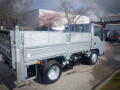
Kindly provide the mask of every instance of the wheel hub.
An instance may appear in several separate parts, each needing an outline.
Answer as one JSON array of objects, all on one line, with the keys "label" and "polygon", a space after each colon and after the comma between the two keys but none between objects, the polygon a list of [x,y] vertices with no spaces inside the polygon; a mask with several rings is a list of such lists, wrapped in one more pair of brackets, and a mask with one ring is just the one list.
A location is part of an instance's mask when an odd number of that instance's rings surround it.
[{"label": "wheel hub", "polygon": [[92,61],[94,64],[97,60],[97,54],[93,54],[92,57]]},{"label": "wheel hub", "polygon": [[50,80],[54,80],[58,78],[60,71],[59,67],[57,66],[53,66],[49,69],[48,74],[48,76]]}]

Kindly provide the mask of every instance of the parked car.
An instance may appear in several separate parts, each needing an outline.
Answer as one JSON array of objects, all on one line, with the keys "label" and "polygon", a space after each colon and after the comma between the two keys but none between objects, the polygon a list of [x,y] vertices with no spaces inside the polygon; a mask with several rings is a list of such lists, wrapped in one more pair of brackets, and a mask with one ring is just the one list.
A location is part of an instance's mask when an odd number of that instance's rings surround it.
[{"label": "parked car", "polygon": [[109,41],[120,41],[120,24],[107,24],[105,30],[106,28],[106,33],[107,31],[106,36],[106,40]]}]

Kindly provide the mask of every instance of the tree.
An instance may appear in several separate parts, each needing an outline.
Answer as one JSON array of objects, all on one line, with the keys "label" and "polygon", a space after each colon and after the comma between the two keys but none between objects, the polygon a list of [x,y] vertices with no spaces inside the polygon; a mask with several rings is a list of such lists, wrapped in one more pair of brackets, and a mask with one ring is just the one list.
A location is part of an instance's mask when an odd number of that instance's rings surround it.
[{"label": "tree", "polygon": [[83,15],[87,15],[87,9],[83,8],[78,8],[74,7],[77,5],[73,5],[75,4],[71,1],[65,0],[60,0],[60,11],[64,13],[62,14],[66,17],[67,21],[67,24],[76,24],[79,20],[82,14]]},{"label": "tree", "polygon": [[18,16],[20,20],[21,16],[21,12],[22,13],[28,8],[29,8],[31,2],[29,2],[33,0],[1,0],[0,3],[0,25],[4,25],[6,28],[10,29],[14,27],[14,26],[18,24]]}]

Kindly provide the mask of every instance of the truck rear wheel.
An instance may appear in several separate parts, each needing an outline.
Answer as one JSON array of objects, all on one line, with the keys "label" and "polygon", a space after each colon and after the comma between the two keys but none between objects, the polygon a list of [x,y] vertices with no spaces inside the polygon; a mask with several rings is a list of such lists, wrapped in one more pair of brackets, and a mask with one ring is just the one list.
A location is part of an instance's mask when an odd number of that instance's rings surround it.
[{"label": "truck rear wheel", "polygon": [[45,83],[53,83],[57,81],[60,77],[62,72],[62,67],[60,63],[54,60],[47,62],[44,64],[43,71],[43,79]]},{"label": "truck rear wheel", "polygon": [[92,52],[89,58],[88,63],[90,65],[92,65],[96,64],[98,57],[98,52],[96,51],[92,51]]}]

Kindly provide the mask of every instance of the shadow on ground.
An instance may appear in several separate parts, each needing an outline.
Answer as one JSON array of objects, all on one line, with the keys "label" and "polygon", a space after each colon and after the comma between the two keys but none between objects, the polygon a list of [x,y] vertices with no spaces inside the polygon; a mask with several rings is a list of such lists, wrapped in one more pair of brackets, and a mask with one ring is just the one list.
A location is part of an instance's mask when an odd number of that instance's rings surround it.
[{"label": "shadow on ground", "polygon": [[[16,85],[13,83],[17,80],[16,79],[12,74],[11,71],[7,65],[5,65],[1,60],[0,63],[0,87],[2,87],[3,84],[6,88],[2,88],[2,90],[7,90],[5,89],[9,90],[13,90],[14,87],[15,89]],[[1,88],[0,89],[1,90]]]},{"label": "shadow on ground", "polygon": [[119,69],[120,69],[120,63],[119,58],[115,58],[115,56],[119,56],[120,55],[120,51],[118,50],[120,50],[120,46],[116,46],[118,47],[111,45],[113,46],[109,45],[112,47],[108,50],[107,50],[105,55],[104,58],[100,59],[97,64],[97,66],[96,64],[92,71],[92,74],[94,78],[94,81],[90,81],[90,83],[93,85],[97,85],[91,89],[94,90],[101,82],[102,84],[102,80],[103,81],[114,72]]}]

